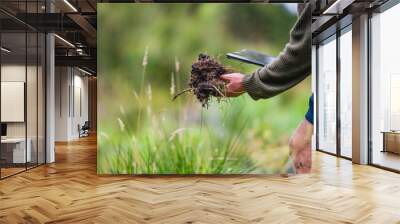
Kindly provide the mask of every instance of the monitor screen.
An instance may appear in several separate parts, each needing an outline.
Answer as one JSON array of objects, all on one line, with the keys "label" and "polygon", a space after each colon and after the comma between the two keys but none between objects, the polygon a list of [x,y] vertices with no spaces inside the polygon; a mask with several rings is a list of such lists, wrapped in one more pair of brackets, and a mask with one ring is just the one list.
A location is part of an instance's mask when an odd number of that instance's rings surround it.
[{"label": "monitor screen", "polygon": [[1,123],[1,136],[7,136],[7,124],[5,123]]}]

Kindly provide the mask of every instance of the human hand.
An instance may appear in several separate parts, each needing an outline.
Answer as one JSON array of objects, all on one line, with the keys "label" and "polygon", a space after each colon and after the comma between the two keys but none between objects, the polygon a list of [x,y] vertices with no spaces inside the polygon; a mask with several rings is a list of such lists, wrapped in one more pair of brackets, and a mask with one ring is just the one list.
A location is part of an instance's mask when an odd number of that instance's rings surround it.
[{"label": "human hand", "polygon": [[311,170],[312,161],[311,154],[312,156],[311,146],[313,129],[313,125],[304,119],[296,129],[291,138],[289,142],[290,153],[293,163],[294,168],[296,169],[296,173],[309,173]]},{"label": "human hand", "polygon": [[244,76],[243,74],[237,73],[229,73],[231,74],[227,74],[221,75],[221,77],[220,78],[226,82],[225,96],[230,97],[236,97],[244,93],[244,88],[242,83]]},{"label": "human hand", "polygon": [[296,173],[299,174],[309,173],[311,170],[311,162],[312,164],[311,157],[311,150],[307,148],[303,148],[299,150],[294,152],[293,153],[293,163],[296,170]]}]

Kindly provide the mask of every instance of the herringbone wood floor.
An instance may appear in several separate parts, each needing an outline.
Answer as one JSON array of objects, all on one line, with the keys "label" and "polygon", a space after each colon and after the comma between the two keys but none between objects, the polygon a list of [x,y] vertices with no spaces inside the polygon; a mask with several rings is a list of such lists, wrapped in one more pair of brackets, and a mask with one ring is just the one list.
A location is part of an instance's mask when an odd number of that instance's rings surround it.
[{"label": "herringbone wood floor", "polygon": [[100,177],[96,175],[96,143],[94,137],[73,143],[57,145],[57,163],[40,167],[10,178],[0,181],[0,223],[179,223],[350,223],[400,223],[400,175],[381,170],[373,167],[353,165],[348,161],[320,153],[314,153],[313,173],[288,177],[276,176],[232,176],[218,177],[202,176],[180,177],[132,177],[128,176]]}]

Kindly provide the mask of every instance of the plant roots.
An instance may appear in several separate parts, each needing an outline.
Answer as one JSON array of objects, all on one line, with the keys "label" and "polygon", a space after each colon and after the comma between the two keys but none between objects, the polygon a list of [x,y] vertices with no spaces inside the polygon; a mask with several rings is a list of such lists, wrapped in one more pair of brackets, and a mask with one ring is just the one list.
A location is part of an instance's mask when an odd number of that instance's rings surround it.
[{"label": "plant roots", "polygon": [[203,107],[207,107],[211,97],[212,96],[219,98],[224,97],[225,87],[225,82],[219,78],[220,76],[227,73],[230,73],[231,71],[222,65],[215,59],[205,54],[200,53],[197,61],[192,64],[191,76],[188,84],[189,88],[184,90],[179,93],[175,95],[174,99],[180,95],[186,92],[191,91],[195,95],[202,105]]}]

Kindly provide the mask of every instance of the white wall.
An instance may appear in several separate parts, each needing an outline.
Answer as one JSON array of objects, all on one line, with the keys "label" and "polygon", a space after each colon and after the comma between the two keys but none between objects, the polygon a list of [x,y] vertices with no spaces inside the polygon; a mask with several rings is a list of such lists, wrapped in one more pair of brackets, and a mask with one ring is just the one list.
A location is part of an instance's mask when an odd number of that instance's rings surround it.
[{"label": "white wall", "polygon": [[[25,69],[26,69],[25,65],[11,64],[7,64],[9,65],[2,65],[1,68],[1,81],[5,82],[10,81],[26,82],[25,77],[26,73]],[[25,137],[25,122],[13,122],[11,123],[7,123],[7,136],[10,137]],[[6,110],[6,108],[1,108],[1,110]]]},{"label": "white wall", "polygon": [[[23,117],[26,111],[26,120],[23,118],[21,122],[5,122],[7,125],[7,137],[12,138],[28,138],[29,146],[31,148],[32,162],[44,163],[44,158],[45,142],[44,138],[45,132],[44,128],[45,124],[44,115],[44,91],[45,93],[43,79],[44,75],[40,66],[39,67],[30,65],[20,64],[15,63],[13,64],[3,64],[1,67],[1,82],[23,82],[26,87],[26,101],[22,102],[22,107],[17,109],[4,106],[1,109],[3,113],[17,113],[17,111],[11,111],[14,110],[20,110],[18,113],[22,113]],[[20,94],[25,94],[24,90],[20,90]],[[2,98],[8,98],[7,95],[3,95]],[[39,158],[39,162],[35,160]],[[4,94],[3,89],[2,88],[2,93]]]},{"label": "white wall", "polygon": [[56,67],[55,70],[55,128],[55,141],[68,141],[68,127],[69,129],[68,122],[69,112],[68,110],[69,106],[68,102],[69,98],[68,94],[69,90],[68,90],[70,82],[70,78],[68,74],[68,67]]},{"label": "white wall", "polygon": [[[74,88],[74,93],[73,91],[74,96],[72,96],[74,100],[74,108],[72,108],[72,112],[73,118],[71,121],[71,127],[72,127],[71,131],[71,135],[75,138],[77,138],[79,134],[77,128],[78,124],[83,125],[85,121],[88,121],[88,77],[86,76],[82,76],[83,73],[82,73],[75,69],[74,71],[75,75],[74,76],[74,80],[73,84]],[[76,74],[77,71],[80,73]]]},{"label": "white wall", "polygon": [[78,69],[70,67],[56,67],[56,76],[55,107],[55,141],[70,141],[79,138],[78,125],[83,125],[88,119],[88,78],[81,72]]},{"label": "white wall", "polygon": [[[24,82],[26,83],[25,77],[26,75],[26,69],[28,69],[28,74],[30,74],[30,71],[34,68],[31,66],[25,67],[25,63],[24,65],[12,64],[6,64],[1,66],[1,81],[4,82],[9,82],[13,81]],[[25,137],[25,130],[26,122],[7,122],[7,136],[10,137]],[[35,92],[29,93],[30,92],[27,93],[28,97],[36,97],[36,93]],[[8,108],[1,108],[1,110],[5,110]],[[28,117],[28,120],[31,120],[31,117]]]}]

